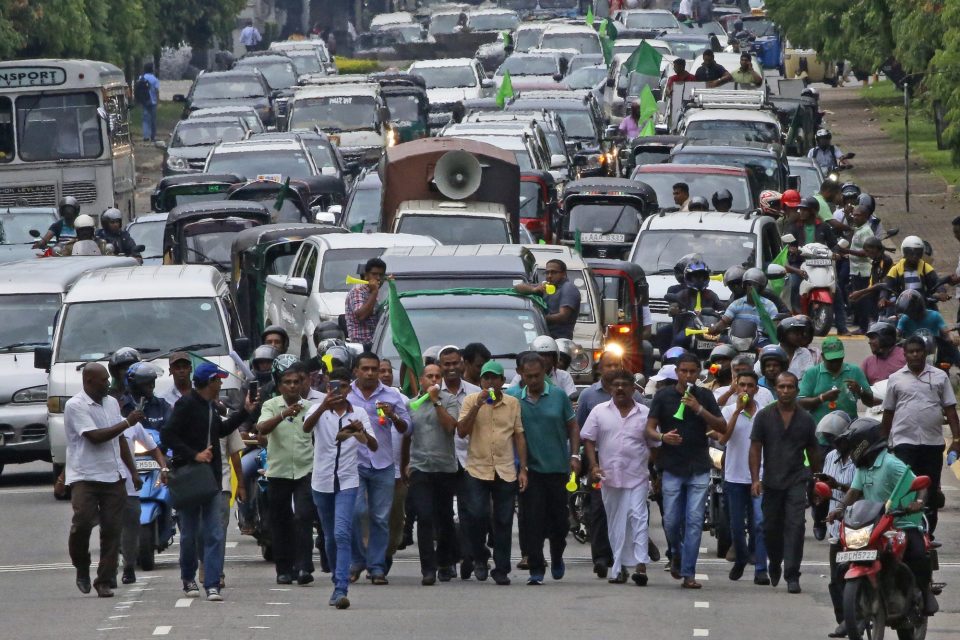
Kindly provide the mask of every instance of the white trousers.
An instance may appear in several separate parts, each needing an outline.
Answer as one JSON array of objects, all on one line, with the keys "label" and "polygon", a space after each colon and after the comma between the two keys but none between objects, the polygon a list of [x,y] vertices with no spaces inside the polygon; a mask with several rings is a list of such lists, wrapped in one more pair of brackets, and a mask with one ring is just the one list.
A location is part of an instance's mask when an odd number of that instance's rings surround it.
[{"label": "white trousers", "polygon": [[651,562],[648,553],[648,524],[649,518],[647,502],[649,483],[645,483],[636,487],[627,489],[610,487],[604,483],[601,487],[602,499],[607,518],[608,534],[613,556],[613,576],[620,572],[622,567],[633,567],[638,564],[647,564]]}]

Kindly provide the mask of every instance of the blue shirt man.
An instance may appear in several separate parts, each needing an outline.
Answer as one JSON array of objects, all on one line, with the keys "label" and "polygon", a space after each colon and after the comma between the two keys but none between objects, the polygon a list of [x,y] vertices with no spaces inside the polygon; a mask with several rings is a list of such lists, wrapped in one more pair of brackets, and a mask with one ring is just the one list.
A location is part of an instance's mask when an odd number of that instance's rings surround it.
[{"label": "blue shirt man", "polygon": [[154,68],[152,63],[148,63],[144,65],[142,76],[137,80],[138,84],[145,82],[147,86],[147,90],[137,97],[138,101],[143,108],[142,129],[143,137],[144,141],[156,142],[156,126],[157,106],[159,99],[160,82],[154,73]]}]

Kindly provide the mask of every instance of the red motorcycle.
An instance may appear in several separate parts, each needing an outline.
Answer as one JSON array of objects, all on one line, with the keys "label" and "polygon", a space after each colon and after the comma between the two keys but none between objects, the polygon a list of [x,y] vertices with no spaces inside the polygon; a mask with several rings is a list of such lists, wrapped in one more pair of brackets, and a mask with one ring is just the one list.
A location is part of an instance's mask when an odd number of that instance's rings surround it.
[{"label": "red motorcycle", "polygon": [[[906,533],[894,526],[894,520],[908,513],[904,508],[891,509],[891,504],[861,500],[847,509],[840,530],[840,540],[843,550],[836,555],[836,562],[842,572],[845,564],[843,603],[844,616],[849,640],[861,640],[865,634],[867,640],[882,640],[887,627],[894,629],[899,640],[925,640],[927,627],[927,617],[924,611],[924,597],[910,569],[902,560],[907,544]],[[929,476],[919,476],[911,484],[910,491],[921,491],[930,486]],[[932,547],[929,536],[925,532],[924,539],[933,569],[937,569],[936,552]],[[831,491],[825,483],[817,482],[814,492],[822,498],[829,499]]]}]

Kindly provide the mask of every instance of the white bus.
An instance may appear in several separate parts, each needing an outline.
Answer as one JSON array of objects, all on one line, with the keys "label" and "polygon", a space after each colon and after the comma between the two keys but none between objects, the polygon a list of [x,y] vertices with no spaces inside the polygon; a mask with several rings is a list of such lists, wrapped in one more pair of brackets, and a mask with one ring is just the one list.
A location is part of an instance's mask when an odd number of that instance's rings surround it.
[{"label": "white bus", "polygon": [[104,209],[116,205],[127,219],[134,217],[135,168],[133,147],[128,118],[128,89],[123,73],[118,67],[104,62],[81,60],[37,59],[0,61],[0,207],[25,206],[56,206],[63,196],[74,196],[81,205],[81,212],[98,218]]}]

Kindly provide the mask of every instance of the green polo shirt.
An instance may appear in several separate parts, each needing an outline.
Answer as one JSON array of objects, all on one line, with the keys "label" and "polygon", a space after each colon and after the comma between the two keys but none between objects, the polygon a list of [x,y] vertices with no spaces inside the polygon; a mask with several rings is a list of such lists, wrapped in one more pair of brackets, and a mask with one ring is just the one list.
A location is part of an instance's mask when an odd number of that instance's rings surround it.
[{"label": "green polo shirt", "polygon": [[836,387],[840,390],[840,394],[836,401],[836,407],[830,408],[830,402],[824,402],[816,409],[810,412],[817,422],[828,413],[834,410],[843,410],[854,420],[857,416],[857,398],[850,391],[844,383],[848,380],[856,381],[864,389],[869,389],[870,385],[861,369],[845,362],[836,377],[831,374],[822,363],[808,369],[800,382],[798,396],[808,398],[815,397]]},{"label": "green polo shirt", "polygon": [[[909,491],[909,487],[916,477],[907,464],[885,449],[879,454],[870,468],[857,468],[850,487],[861,492],[865,500],[876,502],[885,502],[891,499],[891,509],[904,508],[917,498],[916,492]],[[899,517],[895,522],[897,528],[918,528],[922,526],[922,512]]]},{"label": "green polo shirt", "polygon": [[[305,408],[296,416],[283,419],[277,427],[267,435],[267,461],[266,474],[267,478],[299,479],[311,473],[313,468],[314,450],[312,434],[303,432],[303,422],[311,402],[304,400]],[[271,419],[281,414],[288,406],[282,395],[263,402],[260,418],[261,422]]]},{"label": "green polo shirt", "polygon": [[828,222],[833,219],[833,210],[830,205],[820,193],[818,193],[814,196],[819,204],[818,216],[823,222]]},{"label": "green polo shirt", "polygon": [[536,401],[528,397],[526,387],[510,387],[503,392],[520,400],[522,424],[526,441],[528,466],[531,471],[547,474],[568,474],[571,453],[569,444],[567,424],[576,417],[570,398],[559,388],[546,382],[544,391]]}]

